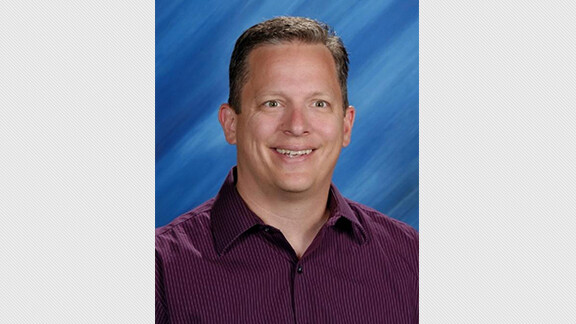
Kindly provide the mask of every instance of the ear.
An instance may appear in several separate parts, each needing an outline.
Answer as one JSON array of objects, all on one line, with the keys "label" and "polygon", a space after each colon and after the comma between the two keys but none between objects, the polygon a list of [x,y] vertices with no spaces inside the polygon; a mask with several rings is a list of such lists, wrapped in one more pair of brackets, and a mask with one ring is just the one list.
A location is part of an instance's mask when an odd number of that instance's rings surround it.
[{"label": "ear", "polygon": [[236,133],[237,119],[237,115],[233,108],[229,104],[225,103],[220,106],[218,114],[218,118],[224,133],[227,142],[232,145],[236,144]]},{"label": "ear", "polygon": [[349,145],[351,138],[351,134],[355,118],[355,109],[352,105],[345,109],[345,114],[343,122],[344,123],[343,128],[343,145],[341,146],[345,147]]}]

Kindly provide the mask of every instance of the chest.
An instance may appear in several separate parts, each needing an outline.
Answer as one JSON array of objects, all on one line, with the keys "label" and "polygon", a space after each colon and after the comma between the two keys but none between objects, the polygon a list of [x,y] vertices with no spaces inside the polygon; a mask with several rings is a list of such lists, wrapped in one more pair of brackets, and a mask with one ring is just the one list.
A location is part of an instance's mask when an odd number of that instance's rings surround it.
[{"label": "chest", "polygon": [[304,255],[302,259],[295,259],[282,248],[264,241],[254,242],[244,247],[241,243],[224,256],[211,258],[195,255],[186,257],[195,259],[180,262],[174,261],[166,265],[166,294],[169,311],[174,322],[187,323],[363,323],[371,322],[386,323],[408,323],[417,322],[417,282],[414,275],[404,269],[393,251],[384,251],[376,246],[350,244],[350,242],[332,239],[330,248],[319,247],[312,253]]}]

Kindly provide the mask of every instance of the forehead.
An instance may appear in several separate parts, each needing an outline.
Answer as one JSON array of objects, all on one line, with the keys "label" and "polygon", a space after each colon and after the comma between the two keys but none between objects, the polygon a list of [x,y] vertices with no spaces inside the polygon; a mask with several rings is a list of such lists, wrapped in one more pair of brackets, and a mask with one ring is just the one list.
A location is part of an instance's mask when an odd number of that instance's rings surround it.
[{"label": "forehead", "polygon": [[309,78],[315,78],[322,77],[328,85],[332,86],[334,82],[338,83],[337,77],[336,64],[329,49],[324,44],[310,44],[298,42],[287,42],[278,44],[268,44],[260,46],[251,51],[248,57],[247,76],[247,81],[250,83],[259,81],[270,82],[274,80],[279,81],[289,81],[296,78],[305,81]]},{"label": "forehead", "polygon": [[329,49],[324,44],[311,44],[299,42],[283,42],[278,44],[266,44],[258,46],[249,53],[247,61],[248,61],[248,70],[261,67],[266,67],[273,63],[287,63],[285,64],[303,63],[313,61],[318,65],[320,61],[330,67],[335,71],[335,62]]}]

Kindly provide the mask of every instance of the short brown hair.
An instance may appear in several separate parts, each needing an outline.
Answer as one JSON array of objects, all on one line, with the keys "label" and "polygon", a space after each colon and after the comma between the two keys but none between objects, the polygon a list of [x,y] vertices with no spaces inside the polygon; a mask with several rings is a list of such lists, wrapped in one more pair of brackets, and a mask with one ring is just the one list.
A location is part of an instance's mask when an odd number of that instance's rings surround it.
[{"label": "short brown hair", "polygon": [[228,102],[238,114],[241,110],[240,103],[240,95],[248,76],[248,56],[250,52],[259,46],[269,44],[279,44],[285,42],[298,41],[310,44],[324,44],[330,51],[334,59],[342,95],[345,110],[348,106],[347,85],[348,67],[349,61],[347,52],[342,41],[327,24],[303,17],[286,17],[282,16],[267,20],[251,27],[244,32],[237,40],[232,54],[229,69],[229,85],[230,89]]}]

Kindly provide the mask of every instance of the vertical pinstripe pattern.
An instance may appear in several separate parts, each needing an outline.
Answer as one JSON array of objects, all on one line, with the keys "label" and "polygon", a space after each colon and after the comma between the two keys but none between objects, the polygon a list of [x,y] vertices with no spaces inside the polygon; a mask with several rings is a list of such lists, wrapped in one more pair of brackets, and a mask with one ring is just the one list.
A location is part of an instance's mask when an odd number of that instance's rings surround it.
[{"label": "vertical pinstripe pattern", "polygon": [[234,169],[228,176],[218,195],[213,199],[156,230],[156,323],[418,323],[418,234],[413,228],[367,207],[345,199],[333,185],[328,196],[331,215],[300,260],[280,231],[263,223],[244,203],[234,187]]}]

